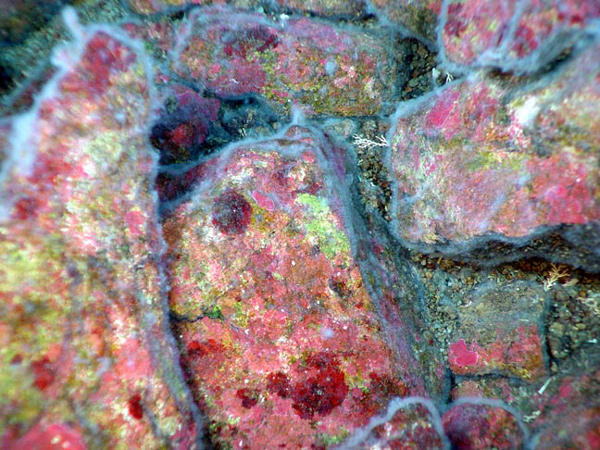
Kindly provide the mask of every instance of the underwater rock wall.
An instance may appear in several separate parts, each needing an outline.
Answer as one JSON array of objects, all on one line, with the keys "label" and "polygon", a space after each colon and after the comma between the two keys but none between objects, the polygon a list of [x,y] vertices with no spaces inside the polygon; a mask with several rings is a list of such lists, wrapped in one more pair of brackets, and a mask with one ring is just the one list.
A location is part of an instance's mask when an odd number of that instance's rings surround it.
[{"label": "underwater rock wall", "polygon": [[[161,1],[85,2],[59,16],[70,35],[36,71],[23,68],[40,41],[22,20],[29,1],[22,0],[8,23],[4,59],[0,127],[0,442],[2,448],[440,448],[597,448],[600,444],[600,175],[600,58],[600,7],[596,2],[472,1]],[[62,34],[58,17],[34,25],[49,43]],[[92,24],[95,10],[112,24]]]}]

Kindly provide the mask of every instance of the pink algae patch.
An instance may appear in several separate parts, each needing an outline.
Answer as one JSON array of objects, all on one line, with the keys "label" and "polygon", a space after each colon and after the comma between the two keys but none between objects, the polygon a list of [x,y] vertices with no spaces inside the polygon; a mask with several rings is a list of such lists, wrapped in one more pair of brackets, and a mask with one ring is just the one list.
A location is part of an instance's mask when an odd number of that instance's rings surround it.
[{"label": "pink algae patch", "polygon": [[15,203],[13,212],[12,213],[12,218],[23,221],[37,218],[38,210],[38,200],[33,197],[23,197]]},{"label": "pink algae patch", "polygon": [[[428,128],[437,128],[444,129],[448,128],[455,129],[454,122],[456,119],[452,113],[457,103],[457,101],[460,96],[460,90],[446,91],[443,96],[437,101],[425,118],[426,126]],[[451,138],[456,132],[450,132],[449,135],[446,135],[446,139]]]},{"label": "pink algae patch", "polygon": [[136,237],[142,235],[144,225],[146,222],[144,215],[138,211],[128,211],[125,215],[125,220],[131,235],[131,236]]},{"label": "pink algae patch", "polygon": [[546,220],[550,224],[568,223],[575,224],[583,224],[600,218],[600,206],[596,202],[587,182],[588,174],[584,165],[566,159],[558,154],[545,160],[530,163],[533,172],[537,174],[534,180],[533,197],[546,204],[547,212]]},{"label": "pink algae patch", "polygon": [[29,430],[25,435],[18,439],[11,442],[3,439],[2,445],[6,450],[29,449],[51,450],[55,449],[84,450],[87,448],[80,433],[66,425],[57,423],[45,426],[41,424],[38,424]]},{"label": "pink algae patch", "polygon": [[468,349],[466,343],[464,339],[460,339],[458,342],[450,344],[449,349],[448,356],[451,366],[456,367],[472,366],[476,365],[479,359],[479,356],[477,352],[471,351]]},{"label": "pink algae patch", "polygon": [[119,350],[119,358],[114,367],[116,373],[124,379],[133,380],[140,380],[146,378],[152,371],[150,356],[147,351],[137,338],[129,338]]},{"label": "pink algae patch", "polygon": [[256,190],[252,192],[252,196],[259,206],[268,210],[269,211],[273,211],[275,208],[275,202],[271,199],[270,198],[263,195],[260,191]]}]

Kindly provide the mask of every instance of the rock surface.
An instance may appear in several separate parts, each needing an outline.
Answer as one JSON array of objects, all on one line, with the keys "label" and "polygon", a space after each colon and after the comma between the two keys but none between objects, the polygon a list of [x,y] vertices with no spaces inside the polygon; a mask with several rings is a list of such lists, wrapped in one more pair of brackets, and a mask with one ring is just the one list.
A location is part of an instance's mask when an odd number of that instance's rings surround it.
[{"label": "rock surface", "polygon": [[596,1],[587,1],[567,0],[558,5],[551,1],[524,1],[510,0],[492,5],[478,0],[447,0],[443,6],[443,19],[440,24],[440,28],[442,47],[449,61],[464,66],[480,66],[497,67],[504,71],[533,72],[550,63],[585,35],[584,30],[600,17],[600,4]]},{"label": "rock surface", "polygon": [[[600,65],[596,55],[600,47],[593,45],[573,57],[572,61],[543,83],[521,86],[513,81],[476,73],[423,101],[416,114],[403,114],[401,106],[393,135],[389,159],[391,172],[394,177],[393,228],[398,237],[408,242],[462,245],[481,237],[498,238],[523,238],[558,225],[589,225],[590,240],[597,240],[597,224],[600,217],[600,179],[597,175],[598,159],[597,143],[600,138],[600,123],[595,112],[600,99],[597,80],[600,73]],[[588,264],[597,272],[598,251],[592,247]]]},{"label": "rock surface", "polygon": [[[338,448],[599,448],[600,436],[598,377],[600,365],[600,231],[599,12],[596,2],[505,2],[493,7],[480,1],[275,1],[78,1],[81,12],[95,3],[121,20],[115,25],[82,25],[71,8],[62,13],[73,39],[55,50],[51,66],[13,90],[17,79],[0,71],[2,110],[12,115],[0,119],[0,446],[4,448]],[[22,40],[24,61],[65,35],[50,22]],[[10,70],[20,66],[13,49],[3,55]]]},{"label": "rock surface", "polygon": [[412,381],[401,376],[410,361],[399,359],[385,341],[374,305],[369,296],[353,253],[341,200],[330,185],[331,174],[322,156],[328,145],[303,128],[291,127],[281,139],[230,148],[196,181],[192,197],[176,208],[163,225],[169,248],[170,304],[182,350],[182,364],[199,402],[205,406],[214,443],[259,447],[289,445],[307,447],[339,443],[388,404],[393,396],[404,396],[417,389]]},{"label": "rock surface", "polygon": [[172,67],[176,73],[197,83],[218,95],[237,95],[250,92],[262,94],[282,111],[288,111],[296,103],[305,107],[309,114],[348,116],[376,114],[394,101],[394,89],[395,61],[384,41],[393,38],[389,36],[382,40],[359,29],[337,29],[326,23],[306,18],[282,19],[278,22],[266,20],[261,14],[234,13],[219,8],[202,10],[186,19],[178,32],[177,43],[173,51]]},{"label": "rock surface", "polygon": [[458,320],[459,324],[454,333],[453,340],[448,349],[448,360],[450,369],[457,375],[474,375],[503,373],[528,381],[546,375],[543,343],[544,339],[541,329],[542,315],[545,309],[546,295],[544,289],[517,282],[499,286],[491,284],[479,286],[468,298],[468,303],[459,311]]},{"label": "rock surface", "polygon": [[60,50],[56,56],[63,68],[38,97],[34,110],[6,122],[13,126],[5,146],[2,185],[2,212],[0,242],[2,316],[0,320],[1,364],[0,438],[3,448],[46,448],[50,444],[73,448],[116,446],[159,447],[167,440],[180,445],[197,441],[201,437],[197,409],[188,400],[187,390],[177,367],[177,359],[164,316],[164,294],[159,263],[163,252],[152,185],[155,163],[144,134],[151,114],[153,90],[147,76],[144,55],[135,47],[116,37],[118,33],[91,29],[82,32],[81,41]]}]

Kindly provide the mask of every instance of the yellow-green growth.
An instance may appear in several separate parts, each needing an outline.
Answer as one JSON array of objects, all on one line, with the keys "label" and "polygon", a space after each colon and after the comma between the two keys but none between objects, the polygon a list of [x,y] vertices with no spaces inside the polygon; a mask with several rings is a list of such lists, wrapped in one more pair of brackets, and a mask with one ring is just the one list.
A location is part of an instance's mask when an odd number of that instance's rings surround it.
[{"label": "yellow-green growth", "polygon": [[308,222],[304,227],[307,232],[309,240],[314,241],[329,259],[334,259],[336,255],[342,256],[345,263],[349,262],[350,248],[350,244],[348,239],[344,232],[339,230],[337,225],[338,221],[331,211],[327,199],[304,193],[297,197],[298,202],[308,207]]}]

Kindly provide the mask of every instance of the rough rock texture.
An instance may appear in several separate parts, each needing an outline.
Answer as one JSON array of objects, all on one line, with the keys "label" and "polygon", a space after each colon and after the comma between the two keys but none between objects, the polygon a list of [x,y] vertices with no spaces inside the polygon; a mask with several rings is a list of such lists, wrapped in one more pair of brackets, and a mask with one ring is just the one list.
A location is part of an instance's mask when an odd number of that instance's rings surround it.
[{"label": "rough rock texture", "polygon": [[[573,57],[572,61],[547,81],[523,86],[516,90],[513,82],[477,73],[419,104],[419,112],[411,115],[400,114],[393,135],[390,156],[390,170],[395,178],[393,228],[398,237],[409,242],[464,244],[479,237],[493,235],[510,238],[533,235],[545,227],[560,225],[590,225],[591,239],[597,239],[597,223],[600,218],[600,184],[597,171],[600,156],[597,145],[600,138],[600,121],[595,111],[600,100],[597,79],[600,74],[600,66],[597,56],[600,47],[593,45]],[[587,263],[597,270],[598,252],[592,248]]]},{"label": "rough rock texture", "polygon": [[[503,447],[502,441],[526,443],[530,448],[551,449],[573,448],[594,449],[599,445],[600,418],[598,414],[598,371],[593,369],[583,374],[577,365],[568,365],[561,374],[547,378],[545,382],[539,381],[536,386],[524,387],[521,383],[499,379],[479,380],[463,380],[453,391],[452,397],[456,406],[448,410],[442,417],[446,433],[453,444],[469,446],[476,448]],[[597,349],[584,358],[597,357]],[[504,400],[504,404],[491,398]]]},{"label": "rough rock texture", "polygon": [[442,419],[445,432],[454,448],[473,448],[482,449],[486,448],[507,449],[522,448],[528,436],[524,436],[514,415],[502,408],[483,404],[458,403],[445,413]]},{"label": "rough rock texture", "polygon": [[267,7],[273,8],[278,11],[291,13],[296,12],[308,12],[313,14],[346,18],[354,18],[364,16],[366,7],[364,0],[312,0],[308,1],[296,0],[277,0],[270,2],[262,2],[258,0],[193,0],[189,1],[183,0],[126,0],[132,10],[139,14],[149,14],[164,11],[182,9],[190,5],[212,5],[227,4],[231,6],[246,9],[255,9]]},{"label": "rough rock texture", "polygon": [[164,233],[170,247],[171,312],[176,319],[176,333],[181,341],[183,366],[199,402],[205,406],[214,442],[258,448],[283,445],[306,446],[337,443],[364,424],[394,396],[404,396],[411,392],[423,394],[422,383],[405,377],[410,355],[396,355],[385,341],[379,325],[377,311],[368,294],[352,252],[341,200],[327,181],[331,175],[322,158],[326,144],[302,128],[291,127],[283,138],[232,148],[213,165],[213,173],[208,172],[195,181],[197,188],[189,200],[176,208],[164,224]]},{"label": "rough rock texture", "polygon": [[151,14],[161,12],[165,12],[185,9],[190,6],[196,5],[197,6],[217,4],[229,4],[234,6],[238,3],[246,3],[246,7],[250,1],[240,0],[176,0],[127,0],[128,5],[136,14]]},{"label": "rough rock texture", "polygon": [[391,401],[385,413],[372,419],[367,426],[363,427],[347,440],[342,448],[427,448],[433,450],[447,448],[450,443],[444,433],[442,422],[434,405],[429,400],[415,397],[410,397],[402,399],[395,399]]},{"label": "rough rock texture", "polygon": [[442,4],[442,0],[428,0],[424,1],[404,0],[395,1],[383,0],[372,0],[370,3],[376,8],[376,12],[384,20],[388,20],[397,25],[403,30],[423,39],[430,44],[436,41],[436,27]]},{"label": "rough rock texture", "polygon": [[65,0],[51,0],[41,3],[30,0],[2,0],[0,3],[3,13],[0,19],[0,49],[11,44],[24,41],[29,33],[40,28],[49,20],[60,11],[61,7],[65,4]]},{"label": "rough rock texture", "polygon": [[311,0],[307,1],[303,0],[276,0],[276,4],[284,10],[288,12],[293,12],[297,11],[306,12],[322,16],[331,16],[345,18],[359,18],[365,16],[367,9],[365,0]]},{"label": "rough rock texture", "polygon": [[507,373],[525,380],[530,380],[545,375],[543,343],[544,339],[541,333],[542,314],[545,308],[546,293],[543,289],[523,283],[514,282],[501,286],[491,284],[479,286],[468,298],[469,303],[459,310],[457,327],[448,350],[448,360],[450,369],[457,375],[477,375],[489,373]]},{"label": "rough rock texture", "polygon": [[0,326],[1,355],[0,360],[0,440],[2,448],[46,448],[50,444],[73,448],[129,446],[156,448],[169,441],[183,445],[195,442],[199,435],[178,367],[165,322],[160,265],[162,249],[152,185],[155,159],[149,150],[144,133],[148,123],[153,93],[146,74],[145,59],[138,49],[102,30],[81,32],[81,40],[57,52],[62,69],[46,88],[30,113],[7,120],[13,127],[6,144],[2,183],[2,215],[0,225],[0,296],[2,300]]},{"label": "rough rock texture", "polygon": [[[57,49],[51,63],[42,58],[51,42],[65,41],[65,29],[40,19],[35,33],[22,33],[23,42],[1,55],[0,86],[0,128],[0,448],[293,448],[599,448],[600,231],[599,12],[597,2],[503,1],[296,1],[85,0],[77,3],[84,22],[93,3],[119,24],[114,26],[80,26],[72,9],[63,14],[73,42]],[[24,77],[38,61],[48,67],[23,84],[10,70]]]},{"label": "rough rock texture", "polygon": [[567,0],[558,3],[548,0],[538,0],[496,2],[492,5],[478,0],[448,0],[444,4],[440,28],[442,48],[450,62],[465,66],[489,66],[523,73],[535,71],[549,63],[571,47],[584,35],[582,31],[600,17],[600,3],[596,1]]},{"label": "rough rock texture", "polygon": [[202,148],[207,146],[213,125],[216,120],[221,103],[218,99],[201,97],[197,92],[182,86],[171,86],[172,93],[165,101],[163,110],[157,122],[151,130],[150,141],[155,148],[161,150],[160,164],[169,164],[198,159]]},{"label": "rough rock texture", "polygon": [[[540,404],[538,411],[542,411],[535,420],[534,425],[541,432],[537,439],[539,448],[555,449],[568,448],[595,449],[600,445],[600,417],[597,399],[600,394],[598,383],[600,374],[597,370],[586,374],[576,373],[558,380],[558,386],[554,395]],[[565,424],[569,424],[568,431]]]},{"label": "rough rock texture", "polygon": [[378,38],[358,29],[334,28],[330,25],[313,19],[301,18],[280,19],[279,23],[267,20],[260,14],[233,13],[219,8],[201,10],[197,13],[191,13],[178,32],[177,43],[173,51],[172,67],[176,73],[197,83],[218,95],[237,95],[250,92],[261,94],[279,108],[280,112],[289,111],[292,105],[297,104],[305,107],[308,114],[322,114],[344,116],[377,114],[394,100],[395,61],[385,39]]}]

